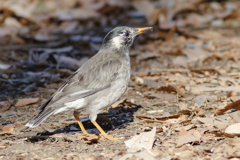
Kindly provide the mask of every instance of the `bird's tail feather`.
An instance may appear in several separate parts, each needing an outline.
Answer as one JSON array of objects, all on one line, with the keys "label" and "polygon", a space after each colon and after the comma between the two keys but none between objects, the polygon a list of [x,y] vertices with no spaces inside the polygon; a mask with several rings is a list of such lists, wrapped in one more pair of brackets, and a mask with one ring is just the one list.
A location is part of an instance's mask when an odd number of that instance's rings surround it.
[{"label": "bird's tail feather", "polygon": [[43,110],[29,122],[24,126],[27,126],[31,128],[37,127],[39,124],[51,115],[54,114],[55,110],[51,108],[46,108]]}]

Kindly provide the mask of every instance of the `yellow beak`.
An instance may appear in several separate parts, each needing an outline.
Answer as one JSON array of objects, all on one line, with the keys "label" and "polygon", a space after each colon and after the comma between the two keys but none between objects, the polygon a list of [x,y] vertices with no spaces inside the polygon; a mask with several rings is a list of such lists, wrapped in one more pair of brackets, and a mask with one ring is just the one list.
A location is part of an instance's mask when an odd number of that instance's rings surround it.
[{"label": "yellow beak", "polygon": [[137,35],[145,32],[149,30],[153,31],[151,30],[154,28],[150,27],[145,27],[141,28],[136,28],[137,30]]}]

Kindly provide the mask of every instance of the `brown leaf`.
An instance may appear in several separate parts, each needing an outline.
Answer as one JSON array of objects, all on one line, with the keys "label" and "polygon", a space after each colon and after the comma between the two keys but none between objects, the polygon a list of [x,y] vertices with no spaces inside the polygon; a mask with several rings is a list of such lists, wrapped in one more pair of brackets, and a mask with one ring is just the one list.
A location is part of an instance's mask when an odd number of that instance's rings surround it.
[{"label": "brown leaf", "polygon": [[165,121],[169,119],[176,118],[178,118],[182,115],[190,115],[191,113],[191,111],[187,110],[182,110],[180,111],[176,114],[168,116],[155,117],[151,116],[141,116],[143,115],[139,116],[135,116],[141,120],[141,122],[146,123],[160,122]]},{"label": "brown leaf", "polygon": [[218,91],[233,91],[240,92],[240,88],[239,88],[235,86],[226,86],[210,87],[202,86],[199,86],[195,87],[191,87],[191,93],[199,93],[203,92]]},{"label": "brown leaf", "polygon": [[194,72],[204,74],[206,71],[210,73],[210,75],[214,75],[216,72],[219,76],[220,73],[216,70],[212,68],[202,68],[198,69],[192,69],[189,71]]},{"label": "brown leaf", "polygon": [[166,93],[159,93],[149,92],[151,93],[146,95],[144,94],[146,98],[151,99],[155,99],[156,98],[160,100],[166,100],[170,102],[176,102],[177,100],[177,96],[172,94]]},{"label": "brown leaf", "polygon": [[35,103],[40,99],[38,98],[30,98],[26,99],[18,99],[17,103],[15,105],[16,107],[23,106],[30,104]]},{"label": "brown leaf", "polygon": [[208,125],[209,126],[214,126],[218,128],[218,129],[222,129],[226,128],[226,126],[230,124],[229,121],[226,120],[222,118],[216,117],[206,117],[202,118],[200,117],[195,118],[203,123]]},{"label": "brown leaf", "polygon": [[240,110],[240,100],[238,100],[229,104],[224,107],[220,106],[222,107],[220,107],[216,110],[216,114],[219,115],[227,111],[228,110],[233,109]]},{"label": "brown leaf", "polygon": [[196,130],[195,129],[188,131],[187,131],[183,129],[181,129],[179,133],[179,140],[176,147],[179,147],[185,144],[193,142],[193,143],[196,142],[200,142],[202,138],[201,134]]},{"label": "brown leaf", "polygon": [[83,139],[86,143],[90,144],[95,143],[99,140],[100,140],[100,136],[95,134],[96,135],[89,135],[91,136],[85,135],[84,135],[80,138]]},{"label": "brown leaf", "polygon": [[9,109],[11,105],[11,102],[7,101],[1,101],[0,104],[0,112],[3,112]]},{"label": "brown leaf", "polygon": [[171,85],[166,85],[168,86],[162,86],[155,90],[158,91],[164,91],[169,93],[174,92],[179,94],[180,96],[185,97],[186,97],[186,95],[176,87],[175,87]]},{"label": "brown leaf", "polygon": [[14,129],[14,127],[9,125],[7,125],[2,128],[2,132],[12,132]]}]

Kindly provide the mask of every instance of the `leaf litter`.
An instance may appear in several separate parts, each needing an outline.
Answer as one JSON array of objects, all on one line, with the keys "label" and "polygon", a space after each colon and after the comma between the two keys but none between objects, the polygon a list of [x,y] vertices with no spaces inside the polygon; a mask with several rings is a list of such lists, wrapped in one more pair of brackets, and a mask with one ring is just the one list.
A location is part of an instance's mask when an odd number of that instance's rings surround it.
[{"label": "leaf litter", "polygon": [[[240,121],[239,106],[240,93],[239,88],[240,83],[239,76],[240,67],[239,62],[239,10],[240,3],[236,1],[192,1],[188,0],[164,1],[147,1],[135,0],[130,2],[106,0],[100,1],[54,1],[15,1],[3,0],[0,10],[0,38],[0,130],[0,158],[26,159],[32,157],[39,159],[160,159],[227,159],[238,158],[240,154],[239,137],[239,125]],[[100,46],[103,36],[112,28],[119,25],[140,26],[138,27],[154,26],[154,33],[139,36],[136,40],[130,53],[132,66],[131,79],[127,92],[108,109],[103,112],[98,118],[99,124],[113,137],[125,137],[125,141],[121,140],[112,142],[102,139],[98,135],[81,139],[82,134],[71,113],[65,113],[52,116],[38,127],[30,130],[24,126],[37,112],[37,108],[55,92],[64,80],[96,53]],[[99,134],[97,130],[90,122],[86,114],[82,112],[81,119],[88,132]],[[139,148],[141,143],[148,143],[143,148],[134,150],[126,146],[124,142],[130,141]]]}]

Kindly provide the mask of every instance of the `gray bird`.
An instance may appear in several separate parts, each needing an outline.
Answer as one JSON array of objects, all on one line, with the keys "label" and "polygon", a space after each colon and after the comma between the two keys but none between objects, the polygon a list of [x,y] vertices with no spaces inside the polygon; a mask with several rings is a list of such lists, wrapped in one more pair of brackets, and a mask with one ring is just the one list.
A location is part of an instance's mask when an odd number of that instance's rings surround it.
[{"label": "gray bird", "polygon": [[119,98],[120,98],[127,89],[130,78],[130,64],[129,49],[133,43],[135,37],[139,34],[152,29],[152,27],[136,28],[127,27],[123,26],[124,27],[117,27],[110,31],[105,37],[99,52],[90,59],[66,80],[54,94],[43,105],[39,107],[40,113],[37,115],[29,122],[25,125],[31,128],[38,126],[43,121],[50,116],[61,112],[74,111],[74,116],[84,134],[90,135],[85,129],[79,118],[80,111],[84,111],[90,114],[89,117],[92,122],[105,138],[112,140],[118,139],[107,135],[100,126],[96,123],[97,114],[101,112],[104,108],[113,103]]}]

